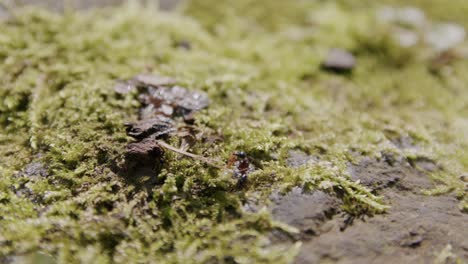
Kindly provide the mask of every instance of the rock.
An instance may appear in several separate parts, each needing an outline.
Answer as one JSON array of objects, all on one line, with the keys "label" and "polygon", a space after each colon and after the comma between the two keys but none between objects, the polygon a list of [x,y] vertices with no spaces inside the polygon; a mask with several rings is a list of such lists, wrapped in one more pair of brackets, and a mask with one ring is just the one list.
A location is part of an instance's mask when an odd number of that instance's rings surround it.
[{"label": "rock", "polygon": [[175,86],[170,88],[165,87],[161,87],[156,89],[150,89],[149,94],[151,102],[155,102],[155,106],[159,103],[163,102],[164,103],[173,106],[180,111],[196,111],[205,108],[209,105],[209,100],[207,95],[203,92],[191,91],[179,86]]},{"label": "rock", "polygon": [[130,93],[131,91],[136,89],[135,84],[129,81],[117,81],[114,87],[114,90],[116,93],[124,95]]},{"label": "rock", "polygon": [[15,255],[9,256],[4,258],[0,257],[0,263],[9,264],[17,264],[21,263],[26,264],[30,264],[34,263],[39,264],[56,264],[57,260],[53,257],[50,255],[40,252],[36,252],[32,253],[29,253],[25,255]]},{"label": "rock", "polygon": [[187,40],[181,40],[176,43],[176,47],[186,50],[191,50],[192,48],[192,43]]},{"label": "rock", "polygon": [[46,177],[49,175],[48,171],[46,167],[43,163],[39,162],[33,162],[26,165],[26,167],[21,171],[20,175],[27,177]]},{"label": "rock", "polygon": [[174,10],[179,4],[180,4],[181,0],[159,0],[159,5],[161,9],[161,10],[168,11]]},{"label": "rock", "polygon": [[425,157],[417,157],[413,159],[411,159],[409,160],[410,164],[414,167],[421,170],[428,172],[433,172],[442,168],[433,160],[429,158]]},{"label": "rock", "polygon": [[444,51],[455,47],[460,44],[465,40],[466,34],[464,27],[460,25],[453,23],[441,23],[443,24],[438,24],[432,27],[426,35],[425,39],[428,44],[433,48],[438,51]]},{"label": "rock", "polygon": [[184,88],[176,86],[172,88],[173,93],[174,93],[178,94],[178,106],[186,110],[191,111],[195,111],[200,110],[205,108],[209,105],[209,101],[208,97],[205,93],[192,91],[189,91]]},{"label": "rock", "polygon": [[288,153],[288,157],[286,161],[287,166],[291,167],[292,168],[298,168],[308,164],[308,162],[314,159],[314,157],[308,155],[302,151],[298,150],[290,150]]},{"label": "rock", "polygon": [[193,119],[193,112],[206,108],[210,102],[207,95],[205,93],[197,91],[191,91],[179,86],[174,86],[172,87],[156,87],[158,88],[150,87],[148,89],[148,93],[140,96],[140,102],[147,106],[141,113],[143,118],[147,118],[151,116],[164,115],[173,117],[177,116],[187,118],[187,120]]},{"label": "rock", "polygon": [[346,73],[351,71],[355,67],[356,61],[355,57],[349,52],[341,49],[336,48],[332,48],[329,52],[325,60],[322,65],[322,68],[326,70],[338,73]]},{"label": "rock", "polygon": [[409,136],[400,136],[396,137],[390,138],[390,140],[394,146],[395,145],[398,148],[403,150],[408,149],[417,149],[417,147],[414,142],[413,138]]},{"label": "rock", "polygon": [[421,9],[414,7],[397,8],[389,7],[384,7],[377,12],[377,18],[385,22],[391,23],[395,23],[399,24],[403,26],[418,28],[422,28],[426,23],[426,18],[424,13]]},{"label": "rock", "polygon": [[11,14],[6,9],[0,5],[0,22],[5,21],[11,18]]},{"label": "rock", "polygon": [[180,86],[173,86],[176,82],[174,78],[148,74],[139,74],[130,80],[117,82],[114,88],[115,92],[119,94],[127,94],[138,87],[141,94],[137,97],[144,106],[140,110],[140,119],[152,119],[161,115],[169,117],[181,116],[189,120],[193,120],[193,112],[207,107],[210,102],[208,97],[204,92],[196,91],[190,91]]},{"label": "rock", "polygon": [[413,248],[420,246],[424,239],[424,237],[417,232],[411,232],[405,236],[400,242],[400,246],[404,247],[408,247]]},{"label": "rock", "polygon": [[327,193],[318,190],[311,193],[304,193],[301,188],[296,187],[292,189],[292,191],[285,195],[273,194],[270,198],[273,202],[270,208],[272,215],[274,219],[295,227],[299,229],[303,234],[301,235],[317,235],[322,231],[321,228],[324,223],[339,211],[340,203],[339,199],[336,198]]},{"label": "rock", "polygon": [[406,48],[414,46],[419,43],[419,37],[418,33],[414,32],[414,31],[402,28],[396,28],[394,32],[393,37],[397,43],[401,46]]},{"label": "rock", "polygon": [[401,168],[397,167],[390,166],[386,163],[382,162],[377,162],[371,159],[366,159],[355,165],[351,165],[349,169],[350,175],[352,180],[359,181],[363,185],[373,190],[379,190],[393,186],[399,182],[400,182],[403,177],[404,173]]},{"label": "rock", "polygon": [[[433,186],[428,176],[413,168],[404,164],[393,166],[380,162],[369,160],[354,166],[354,177],[361,179],[372,178],[377,182],[381,182],[387,186],[376,192],[384,198],[385,203],[391,206],[385,214],[381,214],[370,217],[357,217],[344,230],[339,227],[344,220],[339,215],[335,216],[319,229],[322,230],[326,227],[331,226],[327,231],[308,239],[303,239],[301,248],[295,263],[393,263],[397,258],[400,263],[432,263],[434,259],[434,251],[439,252],[449,244],[453,247],[453,253],[459,256],[461,260],[468,259],[467,241],[468,233],[468,216],[459,210],[459,200],[451,194],[443,194],[435,196],[426,195],[417,190]],[[385,184],[386,179],[401,179],[394,184]],[[294,214],[301,215],[291,209],[289,219],[294,218]],[[289,207],[297,206],[292,202]],[[317,204],[311,201],[307,204]],[[287,204],[282,208],[288,208]]]}]

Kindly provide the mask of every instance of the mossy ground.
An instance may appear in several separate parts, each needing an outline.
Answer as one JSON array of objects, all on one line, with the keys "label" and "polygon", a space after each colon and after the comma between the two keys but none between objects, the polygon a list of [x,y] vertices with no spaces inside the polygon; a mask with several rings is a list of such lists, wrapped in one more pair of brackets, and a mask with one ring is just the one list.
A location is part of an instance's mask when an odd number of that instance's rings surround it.
[{"label": "mossy ground", "polygon": [[[272,190],[287,190],[295,186],[341,193],[345,210],[351,214],[370,214],[383,212],[387,206],[367,189],[350,179],[347,171],[348,165],[362,157],[380,158],[388,154],[412,160],[423,158],[434,160],[442,168],[431,175],[440,185],[429,193],[453,192],[459,197],[461,209],[467,209],[465,186],[458,176],[468,171],[468,75],[468,60],[461,58],[432,72],[429,65],[433,51],[426,47],[403,48],[392,42],[388,26],[375,21],[375,4],[345,1],[241,1],[194,1],[185,5],[181,14],[166,14],[133,3],[120,8],[62,15],[31,9],[16,10],[13,19],[0,24],[0,222],[0,257],[42,252],[52,255],[59,263],[148,263],[287,263],[293,259],[299,245],[287,248],[273,244],[267,234],[277,227],[294,233],[291,228],[271,220],[267,211],[248,213],[242,210],[242,203],[249,198],[265,199]],[[239,191],[231,174],[167,151],[161,174],[136,178],[119,176],[111,169],[122,159],[125,145],[132,140],[125,135],[123,122],[135,119],[139,105],[135,95],[121,96],[113,93],[114,80],[129,78],[141,72],[150,72],[173,77],[184,87],[207,91],[212,102],[209,108],[196,115],[197,128],[206,135],[223,139],[215,144],[197,143],[190,151],[201,155],[226,161],[234,151],[243,150],[256,161],[259,169],[250,175],[247,186]],[[347,49],[356,55],[358,63],[352,74],[341,76],[324,72],[320,67],[328,49],[336,46]],[[427,10],[433,20],[452,18],[459,23],[468,26],[468,19],[461,12],[468,9],[468,2],[450,1],[413,1]],[[321,162],[299,169],[286,167],[287,154],[292,148],[320,157]],[[29,177],[20,172],[32,161],[46,164],[49,177]],[[410,150],[399,149],[391,141],[409,136],[417,147]],[[176,45],[181,41],[190,42],[191,49],[187,50]],[[179,139],[173,138],[170,143],[177,145]],[[462,54],[466,44],[457,49]]]}]

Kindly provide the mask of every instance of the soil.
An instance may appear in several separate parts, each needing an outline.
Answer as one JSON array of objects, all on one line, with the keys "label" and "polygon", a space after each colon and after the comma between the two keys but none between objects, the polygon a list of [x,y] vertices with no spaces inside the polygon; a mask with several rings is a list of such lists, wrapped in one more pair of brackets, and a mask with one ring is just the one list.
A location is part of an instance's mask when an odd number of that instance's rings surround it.
[{"label": "soil", "polygon": [[[297,189],[282,197],[273,198],[273,203],[270,207],[272,214],[275,219],[293,226],[300,230],[301,234],[290,239],[291,241],[302,240],[302,247],[294,263],[322,263],[327,261],[337,263],[390,263],[398,259],[400,263],[432,263],[436,256],[448,246],[452,248],[452,252],[461,259],[468,260],[468,215],[462,213],[458,207],[459,201],[451,195],[429,196],[422,194],[421,190],[433,187],[433,182],[422,172],[405,163],[390,165],[386,162],[369,159],[350,167],[351,176],[384,197],[387,204],[391,206],[386,214],[354,219],[341,212],[340,205],[337,199],[330,195],[321,191],[306,194]],[[283,241],[289,238],[277,237]],[[454,260],[446,259],[447,263]]]}]

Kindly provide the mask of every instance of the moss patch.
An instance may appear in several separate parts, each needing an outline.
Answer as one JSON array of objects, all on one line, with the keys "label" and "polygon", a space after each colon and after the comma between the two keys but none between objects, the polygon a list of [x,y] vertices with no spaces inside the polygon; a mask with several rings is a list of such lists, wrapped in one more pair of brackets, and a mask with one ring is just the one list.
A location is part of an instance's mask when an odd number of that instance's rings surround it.
[{"label": "moss patch", "polygon": [[[183,14],[166,14],[134,4],[114,9],[62,15],[31,9],[15,10],[14,19],[0,24],[0,183],[0,256],[22,255],[37,252],[51,254],[60,263],[94,262],[219,263],[288,263],[293,259],[299,245],[287,248],[272,243],[268,235],[275,227],[294,232],[291,228],[272,221],[268,212],[249,213],[242,210],[242,203],[254,196],[265,200],[274,189],[286,191],[297,185],[339,194],[344,203],[343,209],[353,215],[381,213],[387,208],[380,198],[349,176],[348,165],[366,157],[381,159],[402,158],[410,161],[429,160],[440,167],[430,175],[441,185],[428,193],[455,192],[465,211],[467,204],[465,186],[458,176],[467,171],[468,123],[467,60],[459,59],[442,67],[435,73],[429,67],[432,50],[425,48],[402,48],[391,40],[389,25],[376,22],[374,6],[368,5],[364,8],[336,1],[325,4],[300,0],[285,4],[275,1],[244,1],[235,2],[195,1],[186,5]],[[196,115],[196,128],[204,135],[221,139],[214,143],[198,142],[189,150],[193,153],[226,162],[234,151],[243,151],[256,162],[257,170],[251,174],[245,187],[239,190],[231,174],[167,151],[159,175],[119,176],[114,169],[123,158],[125,145],[133,140],[125,135],[124,121],[135,120],[139,104],[135,94],[119,95],[112,90],[116,79],[127,79],[144,71],[173,77],[184,87],[206,91],[212,102],[210,107]],[[358,63],[352,74],[343,76],[322,72],[320,65],[330,47],[338,45],[356,54]],[[319,161],[300,168],[289,168],[286,163],[288,152],[295,148],[319,157]],[[25,174],[25,166],[37,161],[47,167],[47,175]],[[398,145],[403,137],[411,140],[409,148]],[[433,19],[444,18],[449,14],[436,11]],[[462,2],[454,3],[449,8],[466,7]],[[176,147],[181,142],[173,137],[169,142]],[[179,46],[181,42],[190,43],[190,50]],[[463,55],[464,44],[455,50]]]}]

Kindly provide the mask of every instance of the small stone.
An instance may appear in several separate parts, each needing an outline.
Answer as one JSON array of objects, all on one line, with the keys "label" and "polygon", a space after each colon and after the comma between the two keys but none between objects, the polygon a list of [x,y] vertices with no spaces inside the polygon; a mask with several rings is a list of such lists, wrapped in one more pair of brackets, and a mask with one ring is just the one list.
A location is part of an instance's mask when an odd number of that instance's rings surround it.
[{"label": "small stone", "polygon": [[424,157],[418,157],[413,159],[412,159],[409,161],[412,166],[416,168],[420,169],[424,171],[431,172],[437,171],[438,170],[442,168],[436,163],[436,162],[431,159]]},{"label": "small stone", "polygon": [[209,104],[210,102],[207,95],[204,93],[192,91],[189,91],[178,103],[178,105],[183,108],[190,111],[197,111],[206,108]]},{"label": "small stone", "polygon": [[465,40],[466,34],[464,27],[460,25],[453,23],[444,23],[442,24],[438,24],[431,28],[426,35],[426,42],[433,47],[436,51],[444,51],[455,47],[460,44]]},{"label": "small stone", "polygon": [[32,162],[26,166],[20,174],[23,176],[30,177],[47,177],[48,175],[48,171],[46,167],[43,163],[39,162]]},{"label": "small stone", "polygon": [[148,105],[143,107],[139,110],[139,119],[142,120],[150,119],[155,118],[159,115],[158,109],[157,109],[151,104]]},{"label": "small stone", "polygon": [[419,37],[417,33],[413,31],[401,28],[397,28],[399,29],[396,29],[393,36],[395,40],[400,46],[408,48],[409,47],[415,46],[419,41]]},{"label": "small stone", "polygon": [[323,230],[322,228],[327,221],[340,210],[341,201],[337,198],[323,191],[317,190],[310,193],[305,193],[300,187],[295,187],[288,193],[284,195],[277,193],[273,193],[270,197],[272,204],[269,206],[273,219],[298,228],[304,236],[319,235]]},{"label": "small stone", "polygon": [[312,156],[308,155],[304,152],[299,150],[290,150],[288,153],[288,157],[286,161],[287,165],[292,168],[299,168],[308,164],[308,162],[314,159]]},{"label": "small stone", "polygon": [[130,93],[131,91],[136,89],[135,85],[131,82],[127,81],[117,81],[117,82],[114,87],[114,90],[116,93],[124,95]]},{"label": "small stone", "polygon": [[424,240],[424,236],[419,234],[418,232],[409,232],[400,242],[400,246],[405,247],[415,248],[421,245],[421,244]]},{"label": "small stone", "polygon": [[178,47],[185,50],[191,50],[192,46],[190,42],[186,40],[182,40],[176,43],[177,48]]},{"label": "small stone", "polygon": [[355,57],[349,52],[341,49],[336,48],[332,48],[329,52],[323,64],[322,63],[322,67],[326,70],[338,73],[346,73],[351,71],[355,67],[356,61]]},{"label": "small stone", "polygon": [[205,93],[196,91],[191,91],[179,86],[175,86],[170,88],[166,87],[161,87],[149,90],[149,98],[145,101],[152,103],[156,108],[160,108],[162,104],[171,105],[174,109],[174,113],[179,116],[189,115],[191,112],[200,110],[207,107],[210,102],[207,95]]},{"label": "small stone", "polygon": [[173,85],[177,82],[173,78],[150,74],[139,74],[132,79],[140,84],[140,85],[157,87],[162,86]]},{"label": "small stone", "polygon": [[174,110],[172,106],[166,104],[162,104],[160,108],[162,114],[166,115],[167,116],[172,116],[174,112]]}]

